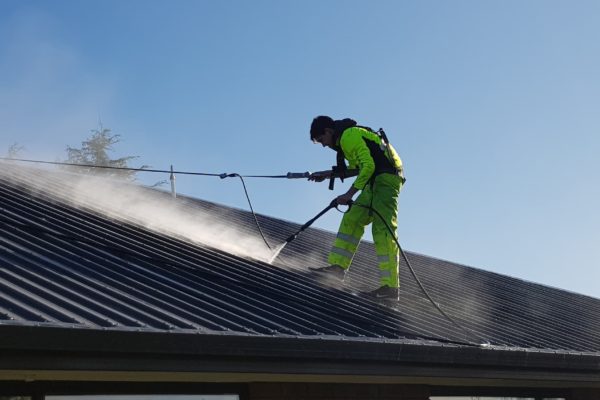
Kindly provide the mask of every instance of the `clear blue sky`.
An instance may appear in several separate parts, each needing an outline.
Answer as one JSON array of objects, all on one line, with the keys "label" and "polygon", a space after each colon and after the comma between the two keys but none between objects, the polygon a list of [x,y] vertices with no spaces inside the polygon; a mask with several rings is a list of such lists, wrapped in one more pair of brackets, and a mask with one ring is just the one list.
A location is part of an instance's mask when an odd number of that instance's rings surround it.
[{"label": "clear blue sky", "polygon": [[[113,156],[140,155],[137,165],[219,173],[268,174],[325,169],[334,164],[334,153],[310,142],[308,131],[313,116],[326,113],[336,118],[350,117],[375,128],[384,127],[405,163],[408,181],[400,198],[400,236],[404,249],[600,298],[600,160],[600,2],[594,1],[288,1],[48,1],[0,0],[0,153],[16,141],[26,149],[21,156],[48,160],[65,159],[65,145],[79,146],[99,121],[123,137]],[[254,180],[247,181],[256,211],[303,224],[347,187],[328,192],[327,185],[304,181]],[[176,183],[181,193],[247,209],[239,181],[181,176]],[[335,231],[341,215],[332,212],[315,225]],[[141,182],[153,182],[163,177],[143,175]]]}]

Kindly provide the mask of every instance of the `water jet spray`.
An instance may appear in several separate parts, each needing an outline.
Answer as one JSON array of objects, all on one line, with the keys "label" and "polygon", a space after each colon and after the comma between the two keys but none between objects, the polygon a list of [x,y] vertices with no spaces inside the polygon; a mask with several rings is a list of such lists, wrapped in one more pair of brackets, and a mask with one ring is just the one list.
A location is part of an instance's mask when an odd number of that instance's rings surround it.
[{"label": "water jet spray", "polygon": [[308,221],[303,225],[301,227],[298,231],[288,237],[285,242],[278,246],[274,250],[274,254],[269,261],[270,265],[280,253],[286,245],[296,239],[300,233],[306,229],[314,223],[318,219],[331,209],[336,208],[338,203],[335,198],[327,207],[320,212],[314,217]]}]

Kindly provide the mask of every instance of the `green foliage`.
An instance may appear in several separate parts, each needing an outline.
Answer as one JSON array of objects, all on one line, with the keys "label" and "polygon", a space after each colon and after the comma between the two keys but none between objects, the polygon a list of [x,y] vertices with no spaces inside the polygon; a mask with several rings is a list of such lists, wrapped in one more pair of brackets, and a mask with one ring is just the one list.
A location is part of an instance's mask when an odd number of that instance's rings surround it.
[{"label": "green foliage", "polygon": [[10,145],[7,153],[7,157],[10,158],[18,158],[19,156],[25,148],[22,146],[15,142],[16,143],[14,143]]},{"label": "green foliage", "polygon": [[[81,148],[75,148],[67,146],[67,163],[95,166],[119,168],[130,168],[128,162],[139,157],[137,156],[130,156],[114,159],[110,158],[109,153],[113,151],[113,146],[120,142],[120,135],[112,134],[110,129],[107,129],[100,126],[100,128],[92,131],[92,136],[83,142]],[[134,181],[136,172],[137,171],[106,168],[82,167],[69,167],[76,168],[76,172],[103,176],[120,178]],[[143,166],[139,169],[148,168],[148,166]]]}]

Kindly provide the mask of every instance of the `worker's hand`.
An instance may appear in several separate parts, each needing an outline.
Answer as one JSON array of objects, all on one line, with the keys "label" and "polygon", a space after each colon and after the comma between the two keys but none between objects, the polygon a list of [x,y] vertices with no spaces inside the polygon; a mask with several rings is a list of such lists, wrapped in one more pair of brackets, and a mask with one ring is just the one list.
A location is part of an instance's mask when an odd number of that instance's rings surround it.
[{"label": "worker's hand", "polygon": [[346,194],[341,195],[336,198],[337,203],[341,205],[348,205],[352,200],[353,194],[348,193],[344,193]]},{"label": "worker's hand", "polygon": [[308,179],[310,181],[321,182],[325,180],[330,178],[332,174],[332,173],[331,169],[326,171],[318,171],[311,174]]},{"label": "worker's hand", "polygon": [[338,204],[343,205],[349,205],[352,201],[353,196],[358,192],[358,188],[357,190],[354,186],[351,186],[346,193],[337,197],[336,200]]}]

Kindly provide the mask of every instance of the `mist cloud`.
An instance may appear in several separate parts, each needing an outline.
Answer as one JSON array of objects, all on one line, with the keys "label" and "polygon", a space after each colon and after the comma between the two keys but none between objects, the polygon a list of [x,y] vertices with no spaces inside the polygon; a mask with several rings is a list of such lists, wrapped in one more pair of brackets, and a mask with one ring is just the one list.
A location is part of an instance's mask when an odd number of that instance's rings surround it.
[{"label": "mist cloud", "polygon": [[82,137],[96,124],[101,113],[106,112],[114,92],[114,87],[109,78],[92,74],[75,47],[61,36],[60,24],[49,15],[30,7],[25,7],[8,18],[0,31],[4,39],[0,41],[0,131],[0,154],[5,154],[10,144],[17,142],[25,147],[28,152],[47,159],[54,159],[62,155],[67,144],[80,142]]},{"label": "mist cloud", "polygon": [[243,257],[268,262],[272,259],[272,254],[260,237],[241,231],[231,224],[227,224],[217,216],[204,211],[200,208],[186,206],[179,201],[174,201],[166,194],[137,185],[109,179],[87,175],[19,167],[9,163],[0,163],[0,175],[34,190],[60,200],[75,207],[92,210],[112,219],[135,224],[159,233],[177,237],[190,242],[205,245]]}]

